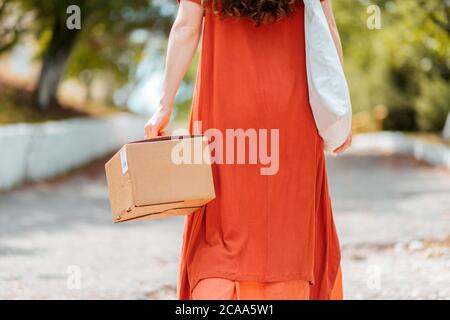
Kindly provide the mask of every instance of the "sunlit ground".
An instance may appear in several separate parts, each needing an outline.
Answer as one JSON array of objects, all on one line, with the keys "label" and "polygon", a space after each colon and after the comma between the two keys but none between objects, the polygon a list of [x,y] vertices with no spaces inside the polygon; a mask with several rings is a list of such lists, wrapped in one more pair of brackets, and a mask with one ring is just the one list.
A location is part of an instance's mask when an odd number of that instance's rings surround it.
[{"label": "sunlit ground", "polygon": [[[183,219],[177,218],[113,225],[111,221],[106,187],[101,162],[85,170],[55,182],[32,185],[0,196],[0,299],[55,299],[59,298],[106,299],[174,299]],[[450,178],[450,172],[425,166],[407,158],[364,155],[329,159],[330,184],[336,221],[340,236],[342,247],[345,294],[347,299],[407,299],[450,298],[450,223]],[[80,288],[72,279],[80,272]]]}]

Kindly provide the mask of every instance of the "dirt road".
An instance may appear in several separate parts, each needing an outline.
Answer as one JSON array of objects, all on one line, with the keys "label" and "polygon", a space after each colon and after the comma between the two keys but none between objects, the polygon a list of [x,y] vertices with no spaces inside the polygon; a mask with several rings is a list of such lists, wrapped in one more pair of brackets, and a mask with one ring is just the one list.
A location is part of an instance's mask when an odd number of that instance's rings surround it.
[{"label": "dirt road", "polygon": [[[157,299],[174,298],[183,219],[177,218],[115,225],[111,223],[105,182],[101,170],[92,175],[79,175],[57,182],[34,185],[0,196],[0,299]],[[329,159],[330,188],[343,251],[343,268],[346,299],[382,298],[386,299],[427,298],[450,298],[450,191],[450,172],[421,165],[409,159],[374,155],[361,155]]]}]

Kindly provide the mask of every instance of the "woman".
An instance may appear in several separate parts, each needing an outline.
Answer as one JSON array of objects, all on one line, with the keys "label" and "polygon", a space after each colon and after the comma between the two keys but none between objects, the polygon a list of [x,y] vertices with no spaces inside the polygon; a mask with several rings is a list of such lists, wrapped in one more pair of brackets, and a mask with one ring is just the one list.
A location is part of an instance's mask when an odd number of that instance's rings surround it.
[{"label": "woman", "polygon": [[[150,138],[162,135],[169,122],[175,95],[195,53],[203,31],[201,56],[191,113],[191,133],[198,134],[212,128],[224,132],[229,129],[277,130],[279,139],[270,145],[271,151],[278,150],[278,171],[271,175],[262,175],[259,167],[252,164],[217,163],[212,166],[217,198],[202,209],[186,218],[178,286],[178,299],[342,299],[339,244],[335,229],[327,184],[323,141],[318,134],[309,104],[305,59],[304,12],[303,0],[181,0],[177,17],[170,34],[163,88],[159,108],[145,126],[145,136]],[[322,4],[341,59],[342,51],[329,0],[324,0]],[[351,136],[335,153],[342,153],[350,146]]]}]

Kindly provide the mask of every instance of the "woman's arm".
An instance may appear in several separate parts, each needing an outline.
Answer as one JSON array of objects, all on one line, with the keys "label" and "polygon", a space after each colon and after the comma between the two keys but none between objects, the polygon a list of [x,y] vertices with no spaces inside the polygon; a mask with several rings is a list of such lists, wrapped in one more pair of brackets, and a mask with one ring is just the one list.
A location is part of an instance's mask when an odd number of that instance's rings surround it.
[{"label": "woman's arm", "polygon": [[331,0],[324,0],[321,2],[323,10],[327,19],[328,24],[335,44],[338,52],[338,54],[342,64],[343,64],[344,59],[343,50],[338,30],[334,16],[332,6]]},{"label": "woman's arm", "polygon": [[147,123],[144,130],[146,139],[152,138],[162,134],[169,123],[175,97],[185,74],[192,61],[199,43],[200,37],[202,31],[203,13],[203,8],[198,4],[192,1],[186,0],[181,0],[177,16],[172,28],[169,36],[163,84],[159,107]]}]

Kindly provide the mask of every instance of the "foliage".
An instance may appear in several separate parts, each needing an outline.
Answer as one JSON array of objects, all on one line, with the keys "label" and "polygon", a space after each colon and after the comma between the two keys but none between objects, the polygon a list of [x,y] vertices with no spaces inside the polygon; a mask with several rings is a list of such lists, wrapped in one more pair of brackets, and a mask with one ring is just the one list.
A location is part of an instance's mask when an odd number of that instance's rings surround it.
[{"label": "foliage", "polygon": [[[372,114],[376,106],[385,105],[389,112],[383,128],[397,130],[441,131],[450,106],[450,0],[334,0],[333,4],[345,52],[345,67],[351,90],[355,113]],[[75,4],[80,6],[82,13],[82,28],[77,38],[65,76],[80,78],[88,87],[94,77],[102,76],[112,82],[111,95],[117,87],[137,81],[136,68],[144,56],[146,45],[160,46],[159,35],[167,35],[171,25],[175,8],[175,1],[153,0],[46,0],[0,0],[0,54],[14,46],[23,34],[33,33],[41,48],[39,58],[48,51],[52,35],[52,26],[57,18],[65,19],[67,6]],[[370,30],[366,24],[370,14],[367,10],[373,4],[381,9],[381,29]],[[183,117],[188,113],[190,104],[183,93],[178,101],[180,106],[176,116]],[[195,77],[195,68],[191,68],[185,80],[185,88],[191,88]],[[140,36],[134,37],[137,32]]]},{"label": "foliage", "polygon": [[[355,112],[372,111],[375,106],[382,104],[388,108],[389,114],[385,122],[385,129],[440,131],[445,121],[445,117],[450,109],[449,97],[450,93],[450,0],[421,0],[417,1],[387,0],[370,1],[356,0],[334,1],[336,17],[341,34],[346,55],[346,71],[350,84]],[[365,25],[369,16],[367,9],[369,5],[378,5],[381,10],[382,26],[380,30],[371,30]]]},{"label": "foliage", "polygon": [[[165,34],[169,32],[173,17],[173,12],[164,9],[161,1],[143,0],[117,0],[111,1],[95,0],[2,0],[15,5],[17,16],[32,15],[34,19],[20,32],[32,33],[38,41],[40,48],[37,58],[41,59],[51,48],[50,43],[52,39],[52,28],[57,21],[65,21],[68,17],[67,8],[71,5],[76,5],[80,7],[82,24],[65,76],[75,76],[89,84],[98,71],[114,84],[114,89],[133,80],[134,74],[138,64],[141,60],[145,48],[150,38],[150,34],[160,33]],[[137,41],[133,39],[133,33],[140,30],[146,37]],[[0,11],[0,26],[4,24],[8,17],[2,16]],[[64,46],[65,38],[58,35],[60,42],[59,46]],[[2,44],[0,40],[0,48]]]},{"label": "foliage", "polygon": [[419,128],[423,131],[433,131],[443,128],[449,111],[450,97],[449,83],[444,81],[440,78],[436,78],[429,81],[425,81],[421,83],[421,91],[422,93],[418,98],[416,102],[417,119]]},{"label": "foliage", "polygon": [[10,0],[0,0],[0,54],[7,52],[13,48],[17,44],[21,37],[27,30],[26,26],[30,16],[25,14],[19,15],[14,15],[14,13],[18,8],[17,4]]}]

